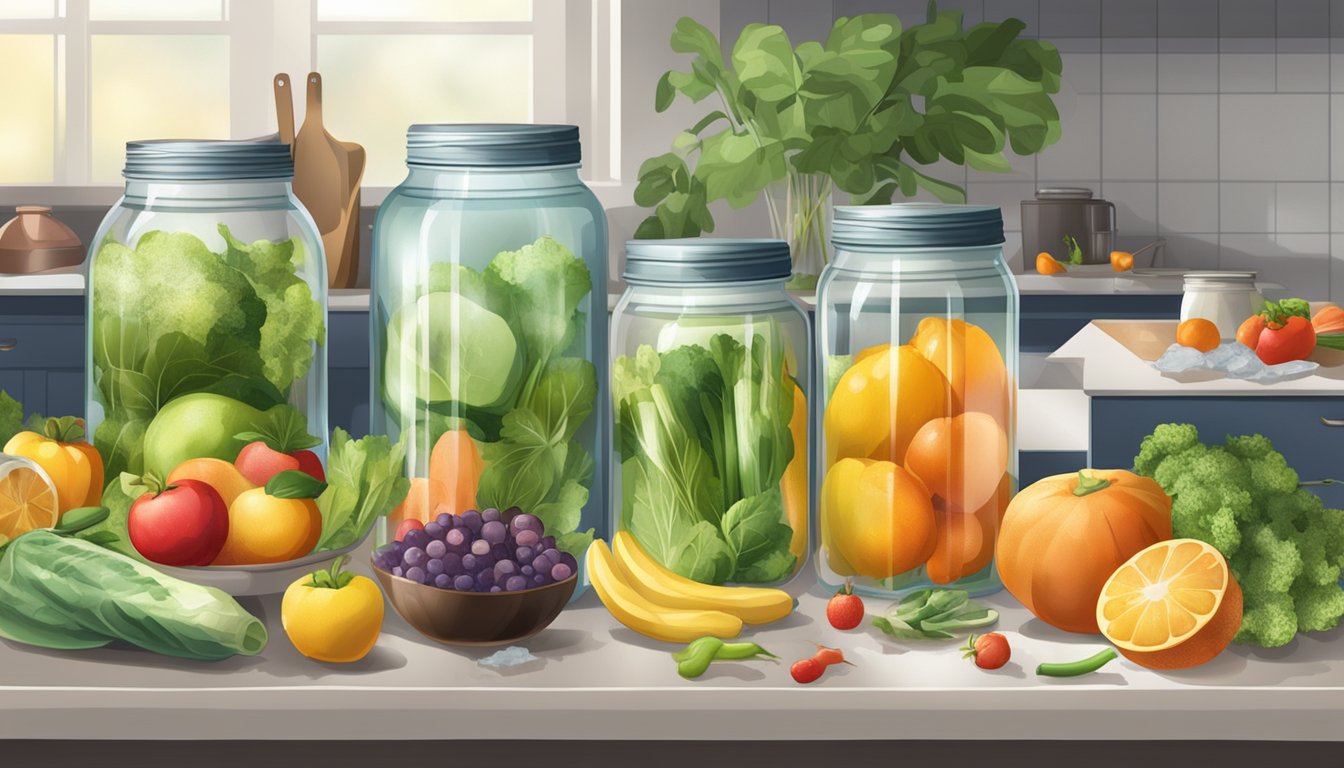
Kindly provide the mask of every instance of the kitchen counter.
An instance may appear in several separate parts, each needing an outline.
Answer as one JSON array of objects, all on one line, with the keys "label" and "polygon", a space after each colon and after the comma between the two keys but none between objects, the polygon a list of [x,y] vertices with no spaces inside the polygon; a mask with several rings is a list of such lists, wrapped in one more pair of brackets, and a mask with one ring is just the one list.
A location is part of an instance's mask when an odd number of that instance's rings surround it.
[{"label": "kitchen counter", "polygon": [[[280,629],[278,597],[242,601],[269,626],[270,644],[260,656],[205,663],[180,661],[125,648],[72,652],[39,651],[0,640],[0,739],[395,739],[440,738],[792,740],[927,739],[1255,739],[1344,740],[1344,629],[1307,637],[1272,652],[1235,646],[1203,668],[1160,675],[1121,659],[1090,676],[1073,679],[1040,679],[1032,673],[1038,661],[1082,659],[1103,647],[1098,637],[1068,635],[1033,619],[1004,592],[982,600],[1002,612],[998,627],[1012,643],[1013,659],[1004,669],[986,673],[961,658],[958,641],[891,641],[871,627],[841,634],[823,623],[825,596],[815,588],[800,597],[800,610],[779,624],[746,634],[783,658],[783,662],[716,663],[698,682],[679,679],[668,654],[675,646],[650,641],[616,624],[591,591],[561,615],[551,628],[524,643],[539,659],[521,667],[495,671],[475,663],[492,649],[450,649],[433,644],[408,627],[389,607],[382,638],[368,658],[347,666],[314,663],[297,655]],[[843,648],[855,666],[832,668],[819,683],[804,687],[791,682],[787,664],[814,651],[814,641]],[[887,603],[869,598],[870,611]]]},{"label": "kitchen counter", "polygon": [[[1211,371],[1191,372],[1164,376],[1094,322],[1087,325],[1047,358],[1048,362],[1071,367],[1080,374],[1082,392],[1091,397],[1102,396],[1337,396],[1344,395],[1344,366],[1333,356],[1324,364],[1312,375],[1292,380],[1264,383],[1232,379]],[[1145,321],[1107,320],[1107,324],[1118,326]]]}]

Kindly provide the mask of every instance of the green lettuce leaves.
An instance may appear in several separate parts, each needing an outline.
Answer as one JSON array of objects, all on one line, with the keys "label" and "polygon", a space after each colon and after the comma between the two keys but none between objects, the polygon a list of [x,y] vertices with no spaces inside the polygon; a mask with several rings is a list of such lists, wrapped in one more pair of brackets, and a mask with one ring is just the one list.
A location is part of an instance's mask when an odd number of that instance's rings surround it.
[{"label": "green lettuce leaves", "polygon": [[613,362],[612,384],[616,413],[616,447],[622,461],[622,522],[658,562],[682,575],[705,583],[771,583],[785,579],[796,566],[780,483],[794,452],[790,428],[796,383],[786,375],[782,346],[753,334],[749,346],[722,332],[711,337],[707,347],[688,343],[660,354],[647,344]]},{"label": "green lettuce leaves", "polygon": [[[456,263],[431,264],[426,289],[414,302],[396,310],[389,326],[382,389],[384,404],[428,434],[431,446],[448,429],[465,428],[478,443],[485,468],[478,482],[477,506],[505,509],[513,506],[537,515],[560,548],[580,557],[592,539],[593,529],[579,531],[597,466],[579,433],[590,428],[598,392],[596,367],[583,354],[587,340],[579,336],[588,323],[583,303],[592,295],[592,275],[584,262],[554,238],[545,236],[517,250],[498,253],[481,271]],[[408,307],[417,307],[415,326],[440,329],[426,334],[407,323]]]},{"label": "green lettuce leaves", "polygon": [[143,436],[148,423],[169,400],[188,393],[207,392],[228,396],[263,410],[286,400],[289,389],[312,365],[314,344],[321,345],[325,337],[323,308],[297,270],[302,256],[296,240],[242,243],[222,224],[218,227],[226,247],[222,253],[212,251],[202,240],[188,233],[152,231],[141,236],[133,249],[108,238],[100,245],[92,270],[93,303],[91,308],[93,380],[105,417],[94,433],[94,444],[105,458],[108,479],[116,478],[122,471],[142,472]]}]

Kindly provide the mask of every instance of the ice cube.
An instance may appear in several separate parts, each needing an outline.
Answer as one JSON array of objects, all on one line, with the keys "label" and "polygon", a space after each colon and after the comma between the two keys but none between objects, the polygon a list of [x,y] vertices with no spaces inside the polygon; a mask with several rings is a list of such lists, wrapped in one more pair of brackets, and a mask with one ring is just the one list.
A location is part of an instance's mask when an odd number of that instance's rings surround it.
[{"label": "ice cube", "polygon": [[527,648],[516,646],[509,646],[487,657],[480,659],[478,663],[483,666],[494,668],[504,668],[520,666],[538,659]]},{"label": "ice cube", "polygon": [[1173,343],[1152,365],[1157,370],[1163,373],[1177,373],[1205,368],[1205,354],[1196,349]]},{"label": "ice cube", "polygon": [[1237,355],[1226,367],[1226,371],[1229,378],[1240,379],[1249,379],[1262,373],[1267,367],[1253,351],[1243,345],[1239,345],[1243,349],[1238,351]]},{"label": "ice cube", "polygon": [[1235,361],[1242,359],[1244,355],[1243,351],[1250,352],[1248,348],[1238,342],[1225,342],[1206,354],[1205,358],[1206,366],[1212,370],[1226,372],[1231,364]]},{"label": "ice cube", "polygon": [[1258,372],[1246,378],[1259,383],[1270,383],[1298,378],[1311,374],[1320,366],[1315,362],[1303,360],[1297,360],[1271,366],[1265,366]]}]

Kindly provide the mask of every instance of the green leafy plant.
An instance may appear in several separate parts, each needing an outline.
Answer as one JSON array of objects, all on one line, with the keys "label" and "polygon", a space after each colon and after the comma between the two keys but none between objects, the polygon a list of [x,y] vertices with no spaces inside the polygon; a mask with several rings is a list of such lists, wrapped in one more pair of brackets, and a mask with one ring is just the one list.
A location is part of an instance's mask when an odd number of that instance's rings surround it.
[{"label": "green leafy plant", "polygon": [[781,27],[754,23],[744,28],[726,61],[714,34],[690,18],[680,18],[671,37],[672,50],[694,55],[689,71],[669,70],[657,83],[654,108],[664,112],[679,94],[697,103],[716,95],[721,105],[675,137],[671,151],[647,160],[640,168],[635,203],[656,210],[636,229],[636,238],[696,236],[716,226],[708,205],[722,199],[738,209],[752,203],[765,191],[774,235],[789,241],[794,248],[795,272],[814,275],[826,261],[826,208],[833,189],[849,193],[857,204],[882,204],[926,190],[945,202],[965,202],[964,188],[932,176],[928,166],[942,160],[988,172],[1010,171],[1004,148],[1028,156],[1059,140],[1061,123],[1051,95],[1060,89],[1061,58],[1049,42],[1019,38],[1025,24],[1016,18],[963,29],[961,11],[939,11],[931,1],[925,23],[904,28],[896,15],[869,14],[837,19],[824,43],[806,41],[795,48]]}]

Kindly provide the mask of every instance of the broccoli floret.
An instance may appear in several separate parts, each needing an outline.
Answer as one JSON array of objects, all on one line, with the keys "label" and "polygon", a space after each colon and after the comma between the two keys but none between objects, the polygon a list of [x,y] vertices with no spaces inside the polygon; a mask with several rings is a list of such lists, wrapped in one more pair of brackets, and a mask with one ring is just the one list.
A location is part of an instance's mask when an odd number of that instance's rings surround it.
[{"label": "broccoli floret", "polygon": [[1173,499],[1172,518],[1174,536],[1205,540],[1223,553],[1243,593],[1243,624],[1236,640],[1271,647],[1288,644],[1296,633],[1334,628],[1344,616],[1344,592],[1338,584],[1344,569],[1344,511],[1325,509],[1318,496],[1298,487],[1299,477],[1266,437],[1259,435],[1228,437],[1223,447],[1201,445],[1196,428],[1187,424],[1163,424],[1144,440],[1134,464],[1135,472],[1154,478]]},{"label": "broccoli floret", "polygon": [[1233,641],[1239,642],[1252,643],[1269,648],[1285,645],[1294,638],[1298,630],[1297,616],[1294,609],[1293,599],[1287,594],[1272,594],[1253,604],[1247,601],[1243,611],[1242,625]]},{"label": "broccoli floret", "polygon": [[1152,434],[1144,438],[1141,444],[1139,455],[1135,458],[1134,472],[1152,478],[1159,465],[1170,457],[1176,456],[1194,448],[1204,448],[1199,440],[1197,428],[1190,424],[1163,424],[1157,426]]},{"label": "broccoli floret", "polygon": [[1196,538],[1212,545],[1226,557],[1230,557],[1238,551],[1241,543],[1241,536],[1233,506],[1225,503],[1223,494],[1218,488],[1191,482],[1181,482],[1167,492],[1173,497],[1172,522],[1174,535],[1181,538]]},{"label": "broccoli floret", "polygon": [[1306,584],[1299,581],[1290,592],[1296,615],[1298,631],[1304,632],[1329,630],[1337,626],[1344,613],[1344,591],[1336,581],[1325,584]]}]

